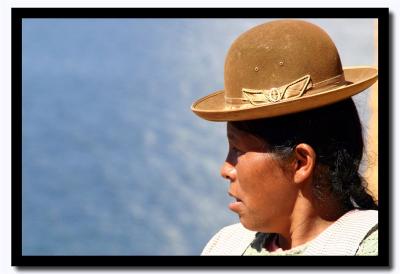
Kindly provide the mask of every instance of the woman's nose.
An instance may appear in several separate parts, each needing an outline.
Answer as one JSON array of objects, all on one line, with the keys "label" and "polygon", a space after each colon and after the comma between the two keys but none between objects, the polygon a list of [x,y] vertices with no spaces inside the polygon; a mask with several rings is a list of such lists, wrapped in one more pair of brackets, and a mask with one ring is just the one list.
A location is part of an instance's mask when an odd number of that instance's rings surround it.
[{"label": "woman's nose", "polygon": [[236,180],[236,169],[232,164],[227,161],[225,161],[221,168],[220,172],[222,177],[226,179],[228,179],[232,182]]}]

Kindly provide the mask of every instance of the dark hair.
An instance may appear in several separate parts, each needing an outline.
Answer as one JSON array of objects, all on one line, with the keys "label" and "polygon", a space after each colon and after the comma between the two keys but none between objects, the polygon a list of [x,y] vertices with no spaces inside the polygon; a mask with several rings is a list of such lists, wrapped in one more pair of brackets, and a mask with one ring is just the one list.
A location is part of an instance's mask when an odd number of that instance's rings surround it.
[{"label": "dark hair", "polygon": [[352,99],[347,99],[337,103],[311,110],[279,117],[235,122],[229,122],[235,127],[263,139],[267,144],[270,152],[275,153],[283,162],[289,160],[297,144],[304,143],[309,145],[315,150],[317,157],[313,183],[313,191],[316,198],[322,200],[328,195],[332,195],[343,206],[343,210],[348,211],[355,208],[368,209],[377,209],[375,202],[366,189],[365,181],[358,172],[363,153],[364,146],[362,134],[362,128],[356,107]]}]

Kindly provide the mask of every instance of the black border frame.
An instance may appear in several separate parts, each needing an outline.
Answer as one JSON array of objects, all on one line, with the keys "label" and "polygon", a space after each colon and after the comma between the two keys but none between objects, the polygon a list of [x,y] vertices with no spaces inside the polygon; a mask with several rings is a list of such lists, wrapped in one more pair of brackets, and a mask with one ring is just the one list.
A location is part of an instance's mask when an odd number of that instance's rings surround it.
[{"label": "black border frame", "polygon": [[[240,266],[244,267],[277,266],[291,267],[306,266],[324,266],[337,267],[344,266],[375,267],[390,266],[391,262],[389,239],[391,235],[390,227],[389,190],[391,186],[391,166],[389,150],[391,143],[389,134],[391,121],[389,116],[390,112],[391,93],[389,87],[389,8],[384,8],[11,8],[12,32],[11,46],[12,50],[12,94],[11,98],[12,108],[12,185],[11,189],[12,205],[12,249],[11,266],[90,266],[94,267],[105,266],[167,267],[235,267]],[[379,183],[379,256],[326,256],[315,258],[314,256],[272,257],[244,256],[238,259],[232,256],[22,256],[22,249],[22,83],[22,20],[26,18],[377,18],[379,35],[378,42],[379,93],[378,97],[379,111],[379,140],[378,149],[379,167],[378,171]]]}]

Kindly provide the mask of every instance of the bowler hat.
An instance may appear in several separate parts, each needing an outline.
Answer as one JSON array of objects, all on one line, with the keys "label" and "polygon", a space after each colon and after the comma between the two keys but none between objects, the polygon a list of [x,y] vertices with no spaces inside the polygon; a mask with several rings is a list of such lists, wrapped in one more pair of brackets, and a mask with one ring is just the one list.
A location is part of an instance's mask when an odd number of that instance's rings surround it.
[{"label": "bowler hat", "polygon": [[192,104],[191,109],[202,118],[213,121],[233,121],[257,119],[285,115],[327,105],[350,97],[370,87],[377,79],[378,72],[376,68],[367,66],[351,67],[342,67],[340,57],[334,43],[326,32],[316,25],[300,20],[277,20],[256,26],[240,35],[232,44],[225,59],[224,76],[224,90],[220,90],[198,100]]}]

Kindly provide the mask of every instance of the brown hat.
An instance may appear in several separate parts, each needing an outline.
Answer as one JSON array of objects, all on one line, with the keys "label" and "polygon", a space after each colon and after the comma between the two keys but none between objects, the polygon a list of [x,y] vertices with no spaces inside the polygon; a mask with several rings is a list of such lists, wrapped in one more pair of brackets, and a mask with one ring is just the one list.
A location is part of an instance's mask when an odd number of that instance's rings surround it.
[{"label": "brown hat", "polygon": [[298,20],[279,20],[257,26],[240,35],[231,46],[226,57],[224,73],[224,90],[218,91],[198,100],[192,104],[191,109],[202,118],[213,121],[230,121],[247,120],[279,116],[319,107],[339,101],[354,95],[370,87],[377,79],[377,69],[372,67],[348,67],[342,68],[340,57],[335,45],[326,32],[317,26],[307,22]]}]

